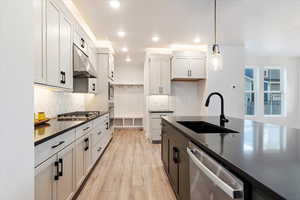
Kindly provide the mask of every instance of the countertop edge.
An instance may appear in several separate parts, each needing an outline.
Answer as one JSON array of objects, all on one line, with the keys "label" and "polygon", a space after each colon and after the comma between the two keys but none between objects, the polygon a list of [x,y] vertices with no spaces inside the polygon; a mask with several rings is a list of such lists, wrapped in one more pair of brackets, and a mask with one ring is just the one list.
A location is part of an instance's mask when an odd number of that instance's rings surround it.
[{"label": "countertop edge", "polygon": [[[250,182],[258,185],[258,187],[264,190],[269,193],[269,194],[274,195],[279,199],[281,199],[285,200],[286,198],[280,195],[275,191],[271,189],[271,188],[253,177],[246,172],[242,169],[236,166],[232,163],[226,159],[216,153],[210,149],[202,143],[191,136],[173,124],[174,122],[169,121],[167,117],[162,117],[162,120],[166,122],[174,128],[180,132],[186,137],[194,143],[201,148],[215,159],[225,166],[230,168],[229,170],[233,171],[233,172],[239,176],[241,176],[250,181]],[[178,122],[177,125],[181,126]],[[193,132],[192,130],[189,131]]]},{"label": "countertop edge", "polygon": [[109,113],[108,111],[106,112],[104,112],[95,117],[82,122],[73,126],[67,128],[63,130],[53,134],[47,137],[34,142],[34,146],[37,146],[50,140],[51,139],[52,139],[69,131],[85,124],[96,119],[105,115]]}]

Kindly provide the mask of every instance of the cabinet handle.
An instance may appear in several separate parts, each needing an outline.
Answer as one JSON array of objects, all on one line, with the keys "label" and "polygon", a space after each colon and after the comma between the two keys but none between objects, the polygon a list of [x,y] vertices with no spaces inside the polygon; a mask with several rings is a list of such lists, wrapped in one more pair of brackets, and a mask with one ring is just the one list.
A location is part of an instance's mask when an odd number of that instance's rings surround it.
[{"label": "cabinet handle", "polygon": [[52,146],[52,149],[54,149],[61,145],[65,143],[65,141],[62,141],[57,144]]},{"label": "cabinet handle", "polygon": [[91,90],[95,91],[95,83],[91,84],[93,85],[93,89]]},{"label": "cabinet handle", "polygon": [[85,146],[84,151],[87,151],[89,148],[89,138],[86,138],[84,141],[86,145],[86,148]]},{"label": "cabinet handle", "polygon": [[91,127],[87,127],[82,130],[85,131],[89,129]]},{"label": "cabinet handle", "polygon": [[179,161],[179,149],[175,147],[173,147],[173,159],[174,163],[177,163],[175,164],[179,163],[180,159]]},{"label": "cabinet handle", "polygon": [[97,150],[99,153],[102,149],[102,147],[99,147]]},{"label": "cabinet handle", "polygon": [[190,70],[190,76],[192,76],[192,70]]},{"label": "cabinet handle", "polygon": [[56,170],[56,175],[54,176],[54,180],[57,181],[59,180],[59,165],[58,161],[55,161],[54,166],[55,164]]},{"label": "cabinet handle", "polygon": [[[59,176],[63,176],[63,160],[61,157],[59,160],[60,167]],[[58,166],[58,168],[59,168],[59,167]]]},{"label": "cabinet handle", "polygon": [[66,84],[66,73],[63,71],[60,72],[61,76],[61,82],[60,80],[61,84]]},{"label": "cabinet handle", "polygon": [[106,122],[106,130],[110,129],[109,128],[109,124],[110,123]]},{"label": "cabinet handle", "polygon": [[81,40],[81,47],[84,48],[85,48],[85,44],[84,46],[85,42],[85,41],[82,37]]}]

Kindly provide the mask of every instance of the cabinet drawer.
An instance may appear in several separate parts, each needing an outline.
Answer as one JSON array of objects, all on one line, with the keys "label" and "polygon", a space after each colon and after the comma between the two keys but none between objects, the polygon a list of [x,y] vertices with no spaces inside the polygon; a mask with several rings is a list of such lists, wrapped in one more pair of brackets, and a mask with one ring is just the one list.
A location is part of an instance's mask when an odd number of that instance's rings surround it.
[{"label": "cabinet drawer", "polygon": [[154,118],[156,119],[151,118],[150,125],[150,127],[151,131],[156,130],[161,130],[161,118]]},{"label": "cabinet drawer", "polygon": [[103,149],[103,144],[100,142],[98,143],[94,146],[92,148],[92,163],[95,163],[103,151],[104,147]]},{"label": "cabinet drawer", "polygon": [[105,134],[105,131],[102,126],[100,129],[99,127],[95,127],[92,134],[92,146],[94,146],[99,143],[102,138],[103,138]]},{"label": "cabinet drawer", "polygon": [[81,137],[90,132],[93,128],[93,121],[89,122],[83,125],[78,127],[77,129],[76,127],[76,139],[80,138]]},{"label": "cabinet drawer", "polygon": [[100,117],[94,120],[93,121],[94,127],[102,125],[104,122],[104,117]]},{"label": "cabinet drawer", "polygon": [[71,130],[50,140],[35,147],[35,166],[37,166],[41,163],[43,162],[56,153],[64,148],[70,144],[74,141],[75,141],[75,130]]}]

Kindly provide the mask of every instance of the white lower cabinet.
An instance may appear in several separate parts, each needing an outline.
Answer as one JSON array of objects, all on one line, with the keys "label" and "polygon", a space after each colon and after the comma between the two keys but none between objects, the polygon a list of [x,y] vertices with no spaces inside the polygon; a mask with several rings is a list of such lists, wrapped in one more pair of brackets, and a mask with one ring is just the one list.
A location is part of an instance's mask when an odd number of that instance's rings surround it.
[{"label": "white lower cabinet", "polygon": [[78,188],[80,186],[91,167],[91,157],[90,138],[90,134],[86,134],[88,135],[84,136],[76,141],[76,188]]},{"label": "white lower cabinet", "polygon": [[35,169],[35,200],[53,200],[56,193],[56,182],[54,178],[56,171],[55,163],[57,162],[57,155],[54,155]]},{"label": "white lower cabinet", "polygon": [[109,128],[109,115],[104,115],[75,129],[69,131],[46,142],[35,147],[35,200],[71,200],[77,190],[83,182],[87,175],[101,155],[108,144],[112,136],[112,132]]},{"label": "white lower cabinet", "polygon": [[75,189],[75,152],[74,145],[70,145],[64,149],[60,152],[54,155],[44,162],[35,169],[35,200],[67,200],[71,199],[74,193]]},{"label": "white lower cabinet", "polygon": [[67,200],[71,199],[74,193],[75,189],[75,183],[76,179],[75,174],[75,149],[73,144],[58,153],[58,162],[60,170],[59,175],[59,179],[57,182],[57,187],[56,192],[57,190],[57,196],[56,200]]},{"label": "white lower cabinet", "polygon": [[151,136],[152,143],[154,141],[161,141],[161,118],[164,116],[169,116],[174,114],[172,113],[151,113],[150,116],[150,125],[149,123]]}]

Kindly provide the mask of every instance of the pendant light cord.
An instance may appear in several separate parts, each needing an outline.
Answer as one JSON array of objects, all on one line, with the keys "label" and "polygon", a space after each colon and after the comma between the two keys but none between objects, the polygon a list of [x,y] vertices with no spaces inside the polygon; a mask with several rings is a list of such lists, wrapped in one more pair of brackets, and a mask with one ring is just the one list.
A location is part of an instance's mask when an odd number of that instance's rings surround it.
[{"label": "pendant light cord", "polygon": [[215,35],[214,33],[215,39],[214,37],[215,41],[214,43],[216,44],[217,42],[217,0],[214,0],[214,27]]}]

